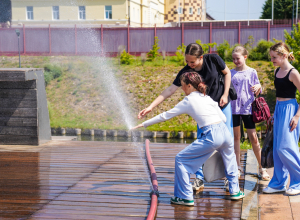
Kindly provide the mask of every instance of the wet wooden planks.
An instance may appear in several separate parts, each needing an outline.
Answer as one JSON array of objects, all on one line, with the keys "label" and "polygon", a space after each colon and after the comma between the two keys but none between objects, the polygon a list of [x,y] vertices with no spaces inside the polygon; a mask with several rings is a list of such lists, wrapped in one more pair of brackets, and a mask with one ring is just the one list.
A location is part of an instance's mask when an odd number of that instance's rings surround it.
[{"label": "wet wooden planks", "polygon": [[150,198],[149,194],[150,188],[148,177],[142,160],[137,152],[144,153],[141,149],[127,143],[95,142],[52,141],[38,151],[31,152],[27,147],[25,152],[20,146],[17,151],[9,151],[7,147],[0,151],[0,219],[120,219],[145,219],[149,208]]},{"label": "wet wooden planks", "polygon": [[[151,190],[149,182],[142,144],[135,146],[130,143],[101,142],[51,141],[38,149],[34,147],[29,148],[24,146],[17,147],[15,151],[0,145],[0,219],[138,219],[146,219],[150,206],[150,198],[149,194]],[[157,219],[201,219],[206,218],[231,219],[240,218],[241,202],[233,202],[225,198],[229,195],[222,190],[223,182],[219,181],[209,184],[205,184],[204,190],[195,195],[196,207],[186,207],[171,205],[169,201],[173,194],[174,174],[174,159],[176,154],[187,145],[181,144],[151,144],[150,149],[158,177],[160,194],[158,208]]]},{"label": "wet wooden planks", "polygon": [[[177,205],[170,205],[170,197],[174,195],[174,166],[176,154],[182,150],[187,145],[179,144],[151,144],[150,146],[151,154],[158,178],[159,189],[160,195],[157,215],[157,219],[234,219],[240,219],[241,215],[241,211],[242,201],[231,201],[228,192],[224,191],[224,182],[221,180],[210,183],[204,183],[205,187],[194,195],[195,207],[185,207]],[[246,151],[242,151],[241,156],[241,164],[243,168],[245,168],[246,158]],[[240,187],[243,191],[244,183],[244,174],[240,179]],[[191,175],[191,181],[193,181],[194,175]]]}]

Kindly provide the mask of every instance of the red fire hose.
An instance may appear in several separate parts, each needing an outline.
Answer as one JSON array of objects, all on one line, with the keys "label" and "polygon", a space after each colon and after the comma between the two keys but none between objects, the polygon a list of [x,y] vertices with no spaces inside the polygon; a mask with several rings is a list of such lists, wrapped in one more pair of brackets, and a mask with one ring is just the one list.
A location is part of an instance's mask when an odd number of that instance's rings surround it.
[{"label": "red fire hose", "polygon": [[147,138],[145,142],[145,146],[146,158],[148,163],[148,167],[150,172],[153,189],[154,190],[150,193],[151,197],[151,201],[150,208],[147,218],[147,220],[154,220],[156,216],[157,211],[158,195],[159,197],[158,188],[158,183],[156,174],[154,166],[152,160],[149,147],[150,142]]}]

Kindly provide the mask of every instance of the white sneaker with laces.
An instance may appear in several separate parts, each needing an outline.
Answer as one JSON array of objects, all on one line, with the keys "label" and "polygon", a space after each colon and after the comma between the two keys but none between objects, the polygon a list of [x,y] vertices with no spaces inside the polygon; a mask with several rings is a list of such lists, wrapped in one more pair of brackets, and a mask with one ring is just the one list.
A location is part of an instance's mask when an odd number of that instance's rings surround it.
[{"label": "white sneaker with laces", "polygon": [[300,194],[300,190],[292,189],[290,188],[286,190],[286,194],[289,195],[295,195]]},{"label": "white sneaker with laces", "polygon": [[280,190],[274,189],[270,187],[265,187],[267,188],[263,189],[263,193],[268,193],[268,194],[280,192],[285,192],[286,191],[286,187],[283,188],[285,189]]}]

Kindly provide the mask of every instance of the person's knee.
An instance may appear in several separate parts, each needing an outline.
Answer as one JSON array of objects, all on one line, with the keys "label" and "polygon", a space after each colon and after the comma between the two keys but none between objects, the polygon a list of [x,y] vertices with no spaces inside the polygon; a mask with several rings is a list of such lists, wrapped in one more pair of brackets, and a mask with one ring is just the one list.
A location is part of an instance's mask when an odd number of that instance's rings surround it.
[{"label": "person's knee", "polygon": [[234,141],[240,141],[240,133],[239,135],[236,131],[234,134]]},{"label": "person's knee", "polygon": [[255,146],[259,145],[259,142],[256,132],[253,132],[249,134],[249,138],[253,146]]}]

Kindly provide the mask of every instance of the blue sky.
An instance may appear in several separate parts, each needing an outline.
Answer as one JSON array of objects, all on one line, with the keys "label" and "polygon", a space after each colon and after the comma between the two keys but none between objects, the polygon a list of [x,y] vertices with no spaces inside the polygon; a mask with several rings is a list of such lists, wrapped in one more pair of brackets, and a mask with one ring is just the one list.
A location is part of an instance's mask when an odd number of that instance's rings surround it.
[{"label": "blue sky", "polygon": [[[248,0],[210,0],[206,0],[207,4],[207,13],[209,13],[214,19],[219,20],[224,20],[224,2],[226,1],[226,20],[248,19]],[[260,16],[262,11],[262,8],[265,2],[265,0],[249,0],[250,4],[250,8],[249,17],[251,19],[259,19]]]}]

